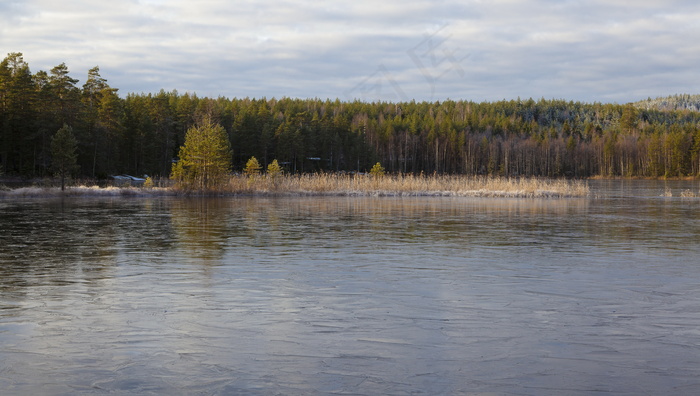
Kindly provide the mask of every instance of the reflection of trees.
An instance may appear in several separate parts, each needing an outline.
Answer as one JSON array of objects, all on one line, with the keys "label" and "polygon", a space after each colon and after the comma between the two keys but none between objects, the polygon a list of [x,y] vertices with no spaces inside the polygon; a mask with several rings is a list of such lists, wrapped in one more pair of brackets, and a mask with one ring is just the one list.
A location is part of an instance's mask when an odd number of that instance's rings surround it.
[{"label": "reflection of trees", "polygon": [[228,199],[206,198],[173,200],[171,208],[172,223],[180,245],[190,257],[202,260],[207,263],[214,263],[222,258],[229,238],[232,234],[232,230],[229,225],[235,222],[232,218],[232,207],[236,201]]},{"label": "reflection of trees", "polygon": [[[696,246],[699,234],[697,223],[700,213],[697,209],[697,202],[694,198],[686,200],[679,196],[681,191],[688,189],[694,191],[700,188],[698,181],[675,180],[600,180],[593,182],[593,189],[601,192],[604,198],[597,201],[589,215],[583,220],[587,226],[587,234],[597,246],[617,253],[621,246],[628,248],[638,248],[645,247],[682,249]],[[672,191],[672,197],[665,196],[666,191]]]},{"label": "reflection of trees", "polygon": [[117,256],[114,246],[118,233],[117,226],[112,216],[104,211],[102,206],[84,202],[78,203],[65,200],[56,200],[2,205],[0,219],[0,267],[0,291],[5,297],[17,293],[24,293],[24,288],[36,286],[57,286],[81,283],[89,286],[94,282],[109,276],[109,271]]},{"label": "reflection of trees", "polygon": [[248,241],[243,243],[248,243],[254,246],[267,246],[278,243],[283,237],[281,229],[283,219],[288,213],[287,209],[291,206],[294,206],[293,200],[287,200],[275,198],[269,199],[256,199],[244,199],[239,202],[241,212],[242,224],[241,235],[245,235]]},{"label": "reflection of trees", "polygon": [[322,239],[327,246],[342,249],[343,241],[351,240],[355,243],[372,249],[404,243],[427,243],[440,241],[455,243],[464,246],[479,244],[503,244],[516,243],[512,237],[543,230],[538,228],[544,219],[554,234],[559,220],[581,216],[587,209],[590,201],[586,199],[518,199],[413,197],[409,198],[377,197],[297,197],[290,199],[277,198],[273,199],[236,199],[232,210],[240,214],[240,221],[230,227],[236,231],[236,239],[230,242],[238,245],[273,246],[281,249],[297,246],[302,239]]},{"label": "reflection of trees", "polygon": [[[563,245],[572,243],[571,234],[598,241],[650,241],[667,232],[694,229],[690,224],[698,216],[686,205],[679,205],[673,200],[642,200],[635,203],[634,198],[625,198],[625,206],[614,200],[592,200],[587,198],[547,199],[444,197],[330,197],[258,198],[172,200],[173,222],[176,226],[178,238],[197,257],[221,258],[226,247],[257,247],[272,246],[284,250],[311,236],[323,238],[329,245],[339,244],[339,235],[358,241],[367,241],[378,247],[383,243],[426,242],[426,238],[433,240],[467,245],[515,245],[557,240]],[[663,186],[654,185],[655,191],[663,191]],[[657,199],[660,192],[649,193]]]},{"label": "reflection of trees", "polygon": [[624,203],[619,200],[608,200],[603,202],[597,207],[596,220],[586,219],[590,224],[592,230],[588,235],[601,246],[616,249],[626,243],[626,248],[637,247],[646,247],[680,249],[696,247],[700,231],[697,226],[700,215],[694,202],[686,203],[680,198],[658,198],[624,198]]},{"label": "reflection of trees", "polygon": [[[426,242],[426,237],[434,241],[453,241],[464,245],[488,243],[492,244],[513,243],[513,237],[531,232],[543,222],[555,227],[559,223],[554,219],[565,219],[583,214],[588,209],[589,199],[537,199],[477,198],[465,197],[449,198],[419,197],[412,198],[368,197],[350,197],[346,198],[319,198],[303,199],[292,205],[286,217],[303,219],[307,224],[315,221],[318,229],[328,231],[337,231],[354,240],[369,239],[375,247],[386,243],[410,243],[414,241]],[[326,224],[329,218],[339,220]],[[312,228],[307,232],[316,232]]]}]

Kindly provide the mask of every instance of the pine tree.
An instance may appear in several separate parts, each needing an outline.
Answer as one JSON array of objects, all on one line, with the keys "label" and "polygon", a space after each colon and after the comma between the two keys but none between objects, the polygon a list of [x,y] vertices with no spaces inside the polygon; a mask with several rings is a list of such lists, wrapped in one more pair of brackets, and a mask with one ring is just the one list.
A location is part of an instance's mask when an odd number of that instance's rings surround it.
[{"label": "pine tree", "polygon": [[256,176],[256,175],[260,173],[261,167],[257,159],[253,156],[248,160],[245,169],[244,167],[244,172],[250,177],[252,178]]},{"label": "pine tree", "polygon": [[376,178],[378,178],[384,176],[385,172],[385,170],[379,162],[378,162],[371,168],[370,173],[370,175]]},{"label": "pine tree", "polygon": [[65,179],[78,169],[77,162],[77,141],[72,132],[72,128],[65,124],[62,128],[57,131],[51,142],[51,146],[53,169],[57,176],[61,177],[61,191],[65,190]]},{"label": "pine tree", "polygon": [[275,179],[282,174],[282,169],[279,164],[277,160],[275,159],[269,164],[267,168],[267,172],[268,176],[274,180]]},{"label": "pine tree", "polygon": [[215,125],[209,120],[205,120],[202,124],[191,128],[187,131],[184,144],[179,150],[179,159],[172,167],[171,177],[176,181],[176,186],[185,190],[211,191],[220,189],[227,181],[231,168],[231,148],[226,132],[220,125]]}]

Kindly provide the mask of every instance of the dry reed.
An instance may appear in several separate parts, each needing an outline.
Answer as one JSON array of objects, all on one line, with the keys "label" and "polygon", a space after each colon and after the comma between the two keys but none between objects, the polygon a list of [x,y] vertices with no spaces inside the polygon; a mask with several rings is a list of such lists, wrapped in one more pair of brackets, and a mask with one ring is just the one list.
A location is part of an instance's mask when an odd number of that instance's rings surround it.
[{"label": "dry reed", "polygon": [[556,179],[526,178],[483,177],[448,175],[417,176],[404,174],[378,177],[367,175],[356,175],[320,173],[321,174],[287,175],[273,179],[263,176],[250,177],[243,175],[232,177],[226,189],[229,193],[260,195],[336,195],[379,196],[460,196],[483,197],[531,197],[535,198],[554,197],[581,197],[589,194],[589,188],[586,182]]},{"label": "dry reed", "polygon": [[[227,184],[218,191],[206,192],[225,195],[284,196],[332,195],[339,196],[425,196],[544,198],[581,197],[589,195],[589,188],[586,182],[555,179],[531,178],[517,178],[441,175],[426,176],[401,174],[376,177],[365,175],[318,173],[320,174],[286,175],[271,177],[264,175],[233,175]],[[0,197],[10,198],[17,197],[88,196],[157,196],[174,195],[182,192],[176,188],[162,187],[151,188],[137,187],[102,187],[81,185],[66,188],[65,192],[55,187],[28,187],[0,190]]]}]

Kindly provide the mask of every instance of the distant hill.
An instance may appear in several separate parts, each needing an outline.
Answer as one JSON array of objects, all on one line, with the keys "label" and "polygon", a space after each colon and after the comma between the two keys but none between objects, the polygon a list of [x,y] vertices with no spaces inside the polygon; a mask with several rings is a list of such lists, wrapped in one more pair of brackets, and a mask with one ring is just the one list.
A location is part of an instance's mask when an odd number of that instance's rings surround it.
[{"label": "distant hill", "polygon": [[674,111],[679,110],[687,110],[696,112],[700,112],[700,95],[681,94],[678,94],[666,97],[659,97],[655,99],[648,98],[648,99],[632,103],[635,107],[646,110]]}]

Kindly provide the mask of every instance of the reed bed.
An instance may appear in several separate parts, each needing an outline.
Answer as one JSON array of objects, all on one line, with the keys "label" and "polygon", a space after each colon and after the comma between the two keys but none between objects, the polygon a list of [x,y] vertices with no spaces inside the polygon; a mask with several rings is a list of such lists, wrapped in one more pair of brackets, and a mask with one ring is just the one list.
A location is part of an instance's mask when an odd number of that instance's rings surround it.
[{"label": "reed bed", "polygon": [[162,196],[186,194],[203,195],[301,196],[417,196],[472,197],[551,198],[581,197],[589,195],[589,186],[583,181],[574,181],[557,179],[486,177],[447,175],[432,175],[428,176],[403,174],[378,176],[365,175],[320,173],[314,174],[269,176],[265,175],[233,175],[228,182],[219,191],[201,192],[186,192],[173,187],[104,187],[80,185],[68,187],[63,191],[56,187],[26,187],[14,189],[0,189],[0,198],[25,197],[84,196],[93,197],[140,196]]},{"label": "reed bed", "polygon": [[489,177],[462,176],[454,175],[434,175],[428,176],[404,174],[379,176],[363,175],[333,174],[322,173],[320,174],[289,175],[273,178],[262,175],[252,177],[243,175],[233,176],[225,189],[229,192],[236,194],[269,195],[336,195],[359,196],[424,196],[505,197],[554,198],[587,196],[590,192],[587,184],[583,181],[573,181],[557,179]]}]

